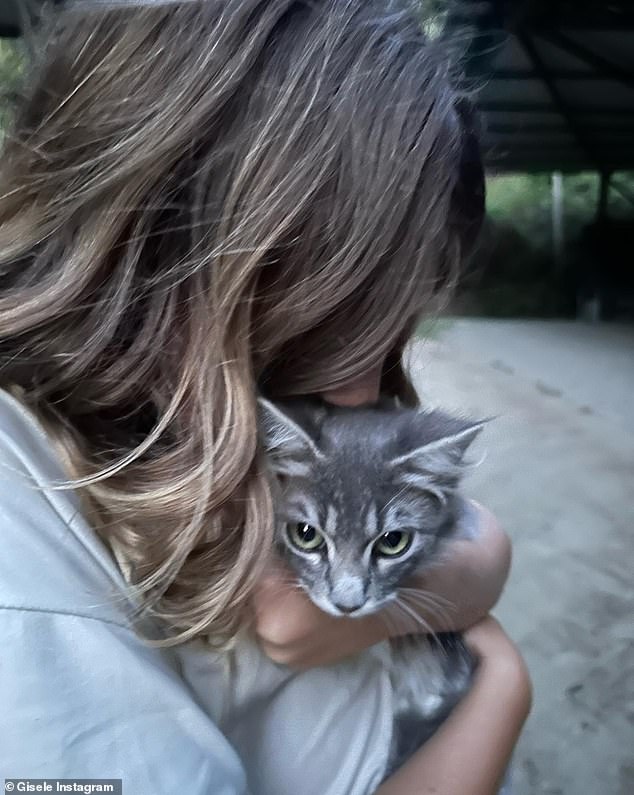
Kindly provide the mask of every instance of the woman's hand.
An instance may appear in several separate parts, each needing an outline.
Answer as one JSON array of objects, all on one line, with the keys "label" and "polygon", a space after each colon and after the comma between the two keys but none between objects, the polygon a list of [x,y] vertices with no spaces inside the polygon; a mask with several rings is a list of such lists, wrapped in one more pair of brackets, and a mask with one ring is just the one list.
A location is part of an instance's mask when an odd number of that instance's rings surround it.
[{"label": "woman's hand", "polygon": [[[401,621],[396,631],[393,617],[387,622],[378,615],[359,618],[338,618],[328,615],[315,606],[294,582],[290,573],[280,563],[273,563],[260,584],[255,597],[255,631],[265,653],[274,661],[299,668],[307,668],[332,663],[359,652],[395,633],[420,632],[420,624]],[[432,630],[464,629],[485,616],[497,601],[507,577],[510,564],[510,542],[492,515],[480,506],[474,506],[474,521],[478,524],[473,540],[456,540],[449,545],[444,562],[419,579],[418,585],[456,607],[452,611],[441,616],[433,611],[417,608],[421,616]]]},{"label": "woman's hand", "polygon": [[260,645],[269,658],[276,662],[296,668],[309,668],[339,661],[385,639],[388,635],[385,625],[376,615],[359,618],[339,618],[329,615],[318,608],[295,583],[290,572],[279,563],[273,561],[269,570],[260,583],[255,596],[255,629]]},{"label": "woman's hand", "polygon": [[463,637],[465,642],[473,654],[477,657],[479,664],[479,670],[495,667],[502,677],[503,669],[511,675],[517,675],[518,679],[525,679],[527,675],[525,664],[518,649],[495,618],[489,615],[464,632]]}]

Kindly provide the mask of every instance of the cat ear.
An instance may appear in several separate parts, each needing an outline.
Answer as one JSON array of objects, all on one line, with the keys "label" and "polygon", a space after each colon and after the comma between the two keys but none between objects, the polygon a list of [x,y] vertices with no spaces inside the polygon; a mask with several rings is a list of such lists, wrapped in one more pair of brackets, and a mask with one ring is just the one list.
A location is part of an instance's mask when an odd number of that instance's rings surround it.
[{"label": "cat ear", "polygon": [[305,430],[280,406],[260,397],[258,399],[260,432],[264,448],[271,458],[276,474],[301,475],[308,473],[311,459],[323,457],[315,442]]},{"label": "cat ear", "polygon": [[424,444],[390,461],[392,467],[405,473],[425,475],[456,480],[464,464],[464,457],[468,448],[484,427],[485,422],[478,422],[463,428],[452,434]]}]

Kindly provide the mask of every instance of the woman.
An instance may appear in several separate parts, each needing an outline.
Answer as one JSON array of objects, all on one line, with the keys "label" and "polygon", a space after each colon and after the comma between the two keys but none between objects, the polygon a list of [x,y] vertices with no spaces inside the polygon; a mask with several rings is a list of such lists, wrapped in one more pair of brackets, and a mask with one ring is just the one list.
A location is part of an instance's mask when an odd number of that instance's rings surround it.
[{"label": "woman", "polygon": [[[246,791],[242,765],[212,719],[224,690],[205,691],[194,673],[213,653],[200,639],[231,650],[241,629],[251,626],[270,660],[313,674],[386,638],[385,624],[376,618],[352,620],[328,618],[291,589],[270,555],[274,510],[257,441],[256,396],[319,395],[326,401],[353,406],[374,402],[382,391],[415,401],[400,365],[402,348],[421,312],[452,282],[482,216],[481,166],[466,104],[455,89],[443,55],[421,35],[414,12],[404,4],[363,0],[203,0],[143,3],[102,1],[71,6],[52,24],[3,155],[0,209],[0,338],[3,546],[0,579],[4,647],[1,680],[5,744],[0,768],[11,776],[123,778],[124,790],[136,793],[236,793]],[[427,792],[476,795],[495,792],[528,710],[531,692],[522,659],[502,629],[486,615],[498,597],[508,571],[509,543],[486,511],[478,509],[472,541],[455,542],[446,564],[425,585],[456,604],[455,629],[463,629],[481,664],[472,690],[434,738],[378,790],[385,795]],[[371,757],[371,727],[360,721],[354,753],[360,770]],[[331,795],[345,793],[333,772]],[[307,777],[305,792],[325,792]],[[74,493],[58,484],[72,477]]]}]

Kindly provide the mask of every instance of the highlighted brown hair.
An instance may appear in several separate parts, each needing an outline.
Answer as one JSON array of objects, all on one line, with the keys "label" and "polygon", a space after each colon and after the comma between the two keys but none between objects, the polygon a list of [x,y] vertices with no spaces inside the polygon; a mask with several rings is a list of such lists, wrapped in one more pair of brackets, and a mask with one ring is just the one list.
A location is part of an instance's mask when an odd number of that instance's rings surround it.
[{"label": "highlighted brown hair", "polygon": [[408,3],[367,0],[209,0],[131,5],[104,1],[64,11],[46,26],[46,42],[5,145],[0,168],[0,384],[18,388],[65,448],[76,483],[93,507],[90,517],[103,538],[126,556],[145,611],[165,621],[172,644],[208,632],[219,642],[230,640],[249,615],[249,597],[269,551],[274,521],[270,493],[257,442],[256,392],[277,396],[319,392],[360,374],[387,354],[385,390],[408,393],[398,359],[404,335],[437,292],[451,285],[482,214],[482,169],[467,107],[440,46],[426,40]]}]

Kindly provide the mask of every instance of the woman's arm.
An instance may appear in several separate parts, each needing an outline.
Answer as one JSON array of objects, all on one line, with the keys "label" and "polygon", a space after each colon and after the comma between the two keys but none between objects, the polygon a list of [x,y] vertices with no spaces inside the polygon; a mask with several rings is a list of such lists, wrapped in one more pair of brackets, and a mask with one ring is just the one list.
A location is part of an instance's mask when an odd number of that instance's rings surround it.
[{"label": "woman's arm", "polygon": [[[335,618],[319,610],[305,594],[289,583],[289,572],[274,567],[262,581],[256,596],[256,630],[261,646],[270,658],[277,662],[300,668],[308,668],[338,661],[389,637],[388,625],[379,615],[358,619]],[[476,504],[473,518],[478,525],[471,540],[458,540],[451,543],[444,563],[430,571],[420,585],[455,606],[452,611],[443,615],[442,620],[434,612],[420,614],[433,630],[464,629],[485,616],[497,601],[508,575],[511,555],[509,539],[490,512]],[[401,633],[421,631],[413,621],[410,627],[403,622],[400,629]]]},{"label": "woman's arm", "polygon": [[493,795],[498,792],[514,748],[531,706],[531,685],[526,667],[518,651],[497,622],[489,616],[465,633],[465,638],[479,659],[479,665],[471,690],[433,737],[404,765],[379,788],[377,795]]},{"label": "woman's arm", "polygon": [[448,603],[452,606],[445,616],[425,616],[432,629],[437,631],[466,629],[487,615],[497,602],[508,577],[511,563],[511,544],[509,538],[489,511],[478,503],[470,503],[472,515],[469,520],[475,524],[472,541],[463,538],[450,542],[444,563],[432,569],[425,575],[418,578],[420,587],[440,597],[442,603]]}]

